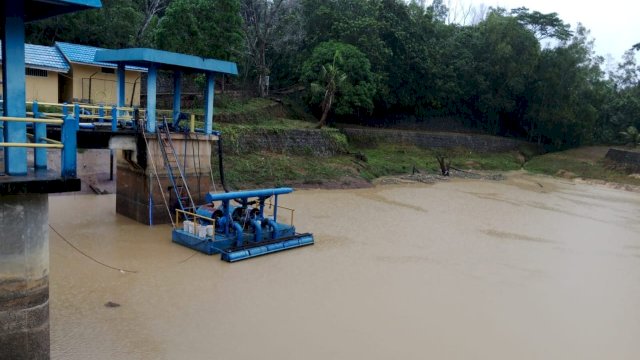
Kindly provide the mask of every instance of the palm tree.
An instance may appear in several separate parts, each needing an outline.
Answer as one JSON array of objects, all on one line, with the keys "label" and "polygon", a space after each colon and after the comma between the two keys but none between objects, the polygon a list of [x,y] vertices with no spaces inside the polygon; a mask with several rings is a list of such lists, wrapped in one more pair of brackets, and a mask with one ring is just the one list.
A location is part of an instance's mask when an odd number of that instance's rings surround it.
[{"label": "palm tree", "polygon": [[338,51],[336,51],[332,64],[322,65],[319,76],[319,81],[311,84],[312,92],[320,94],[324,92],[323,100],[321,104],[322,110],[322,115],[316,128],[321,128],[326,125],[326,120],[334,101],[336,93],[345,81],[347,77],[338,67],[336,63],[340,59],[340,55]]},{"label": "palm tree", "polygon": [[634,126],[629,126],[626,131],[620,132],[620,133],[627,142],[627,144],[635,148],[636,146],[640,145],[640,133],[636,127]]}]

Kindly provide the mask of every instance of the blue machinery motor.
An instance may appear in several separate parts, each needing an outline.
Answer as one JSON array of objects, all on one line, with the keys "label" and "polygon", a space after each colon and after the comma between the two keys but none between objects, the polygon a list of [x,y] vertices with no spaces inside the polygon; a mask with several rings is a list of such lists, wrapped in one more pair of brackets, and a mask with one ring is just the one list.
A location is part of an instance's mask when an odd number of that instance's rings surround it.
[{"label": "blue machinery motor", "polygon": [[[293,192],[292,188],[277,188],[256,190],[219,193],[207,193],[206,198],[207,204],[199,207],[195,213],[179,211],[185,220],[183,228],[175,227],[172,233],[172,240],[177,243],[210,255],[220,253],[222,260],[233,262],[267,254],[313,244],[313,235],[308,233],[297,233],[293,224],[286,224],[277,222],[278,203],[278,196]],[[265,216],[265,207],[273,209],[273,216]],[[266,204],[267,199],[273,198],[273,204]]]}]

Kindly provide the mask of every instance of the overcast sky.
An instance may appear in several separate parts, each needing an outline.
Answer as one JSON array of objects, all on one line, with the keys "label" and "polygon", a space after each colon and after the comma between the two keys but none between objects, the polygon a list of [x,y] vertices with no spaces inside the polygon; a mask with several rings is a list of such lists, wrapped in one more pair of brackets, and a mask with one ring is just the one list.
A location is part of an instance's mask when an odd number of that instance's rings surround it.
[{"label": "overcast sky", "polygon": [[576,23],[580,22],[591,31],[591,37],[595,39],[595,49],[598,54],[604,56],[609,54],[618,62],[623,53],[635,44],[640,42],[640,0],[621,0],[591,1],[569,0],[445,0],[452,8],[454,4],[468,4],[494,6],[499,6],[509,9],[523,6],[544,13],[556,12],[562,20],[571,25],[574,30]]}]

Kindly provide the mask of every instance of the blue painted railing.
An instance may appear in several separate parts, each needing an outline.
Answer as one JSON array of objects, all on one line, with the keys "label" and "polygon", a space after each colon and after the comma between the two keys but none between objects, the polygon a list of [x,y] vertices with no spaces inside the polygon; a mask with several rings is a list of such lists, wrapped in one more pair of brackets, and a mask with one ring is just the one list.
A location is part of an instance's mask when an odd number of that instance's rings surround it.
[{"label": "blue painted railing", "polygon": [[[0,148],[4,149],[13,147],[24,148],[34,148],[34,167],[38,170],[47,170],[47,149],[52,148],[61,150],[61,176],[65,178],[77,176],[77,127],[75,118],[68,115],[62,119],[47,119],[39,118],[36,104],[33,118],[9,117],[0,116],[0,121],[5,122],[18,122],[25,123],[33,126],[33,133],[26,136],[32,138],[32,142],[26,142],[22,143],[14,142],[0,142]],[[61,140],[59,141],[47,138],[47,124],[61,126]],[[5,150],[5,161],[17,161],[21,159],[14,159],[6,158],[7,154]]]},{"label": "blue painted railing", "polygon": [[[76,103],[71,104],[65,103],[60,104],[54,103],[40,103],[35,101],[27,103],[32,104],[32,111],[27,114],[32,115],[42,118],[47,117],[57,117],[61,118],[70,115],[76,120],[77,131],[81,128],[92,129],[102,125],[106,127],[110,125],[110,131],[114,132],[118,132],[118,121],[130,121],[134,120],[133,112],[137,109],[136,108],[108,106],[102,104],[98,105],[87,105]],[[61,112],[51,113],[43,112],[39,111],[39,105],[44,105],[52,107],[60,108]],[[135,129],[135,120],[133,126]]]}]

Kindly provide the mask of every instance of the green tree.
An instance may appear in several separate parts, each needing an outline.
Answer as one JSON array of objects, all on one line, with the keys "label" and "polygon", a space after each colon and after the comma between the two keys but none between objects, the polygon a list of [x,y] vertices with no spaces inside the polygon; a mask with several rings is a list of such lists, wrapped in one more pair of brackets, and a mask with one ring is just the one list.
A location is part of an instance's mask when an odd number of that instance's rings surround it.
[{"label": "green tree", "polygon": [[531,80],[533,72],[540,56],[540,45],[536,38],[513,17],[504,16],[494,12],[489,15],[486,20],[478,25],[478,37],[474,44],[474,60],[473,73],[470,78],[471,90],[471,101],[475,102],[476,116],[480,116],[484,119],[485,129],[494,134],[511,133],[518,135],[523,131],[520,122],[526,101],[526,90]]},{"label": "green tree", "polygon": [[321,103],[322,113],[321,117],[319,121],[318,128],[321,128],[326,125],[326,120],[333,103],[336,93],[343,85],[347,79],[347,75],[342,72],[338,67],[337,62],[341,58],[339,52],[336,51],[332,64],[321,65],[320,73],[316,82],[311,83],[311,90],[314,94],[322,96],[323,99]]},{"label": "green tree", "polygon": [[[361,113],[369,113],[373,108],[373,99],[375,95],[374,77],[371,71],[369,62],[365,55],[354,46],[337,42],[325,42],[317,46],[311,55],[303,65],[301,81],[306,84],[309,90],[307,97],[309,104],[313,106],[327,104],[324,100],[326,94],[312,91],[311,83],[322,84],[326,88],[327,76],[334,79],[335,89],[332,99],[330,109],[334,108],[337,115],[357,115]],[[346,79],[341,80],[344,74]],[[341,54],[336,58],[336,53]],[[325,72],[321,71],[324,66]]]},{"label": "green tree", "polygon": [[381,37],[382,23],[379,19],[382,7],[382,0],[302,0],[302,13],[305,25],[303,29],[306,35],[304,46],[307,54],[322,42],[335,41],[353,45],[363,52],[370,63],[371,70],[376,76],[376,93],[383,97],[388,94],[387,82],[388,76],[385,70],[392,53],[386,43]]},{"label": "green tree", "polygon": [[583,27],[578,27],[576,33],[570,42],[565,43],[558,47],[544,50],[536,71],[535,82],[531,89],[527,111],[525,118],[529,125],[529,136],[541,143],[548,143],[557,148],[566,148],[592,142],[594,137],[602,107],[606,84],[600,66],[602,60],[596,57],[593,52],[593,43],[588,37],[588,31]]},{"label": "green tree", "polygon": [[637,64],[634,50],[632,49],[624,53],[622,61],[618,64],[618,68],[613,72],[609,76],[613,82],[614,93],[608,102],[608,117],[609,129],[627,129],[631,126],[638,128],[640,127],[640,65]]},{"label": "green tree", "polygon": [[[445,5],[443,0],[433,0],[431,4],[427,9],[427,13],[435,20],[443,23],[446,21],[449,14],[449,8]],[[415,6],[415,3],[411,4]]]},{"label": "green tree", "polygon": [[78,12],[31,23],[26,28],[26,38],[29,43],[50,45],[55,41],[62,41],[108,48],[117,48],[128,47],[136,45],[138,30],[144,19],[141,0],[103,0],[101,9]]},{"label": "green tree", "polygon": [[570,29],[570,25],[564,23],[555,12],[546,14],[536,11],[531,11],[525,7],[522,7],[511,10],[511,15],[515,16],[518,21],[533,32],[539,40],[553,38],[562,41],[568,40],[573,35]]},{"label": "green tree", "polygon": [[295,35],[300,30],[289,26],[293,23],[292,19],[297,13],[298,7],[295,0],[241,0],[241,11],[243,22],[243,30],[246,49],[245,58],[248,64],[245,69],[248,73],[251,69],[257,76],[259,94],[262,98],[268,94],[268,84],[267,80],[271,73],[271,68],[277,58],[272,50],[274,46],[280,46],[281,51],[287,42],[286,37],[297,39]]},{"label": "green tree", "polygon": [[627,131],[620,132],[620,134],[628,145],[633,147],[637,147],[640,143],[640,133],[637,128],[633,126],[629,126],[626,130]]},{"label": "green tree", "polygon": [[155,43],[158,48],[165,50],[211,58],[216,58],[228,60],[235,60],[239,58],[242,41],[242,21],[240,15],[240,3],[236,0],[173,0],[167,8],[164,17],[160,18],[155,36]]},{"label": "green tree", "polygon": [[136,0],[140,2],[143,16],[137,31],[135,41],[136,45],[143,45],[147,46],[151,44],[153,40],[153,32],[159,20],[159,16],[163,13],[171,1],[172,0]]}]

